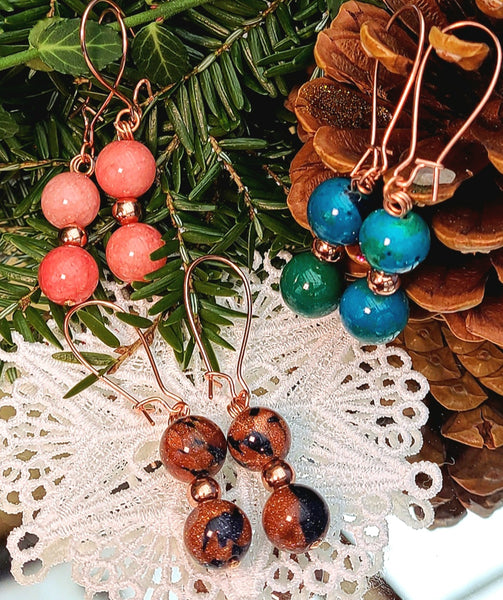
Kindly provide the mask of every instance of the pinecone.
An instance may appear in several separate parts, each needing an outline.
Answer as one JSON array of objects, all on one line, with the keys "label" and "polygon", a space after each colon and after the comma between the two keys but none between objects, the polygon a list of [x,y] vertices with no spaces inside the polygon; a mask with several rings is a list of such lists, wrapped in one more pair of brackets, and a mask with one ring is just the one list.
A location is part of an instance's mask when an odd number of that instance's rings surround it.
[{"label": "pinecone", "polygon": [[[412,356],[414,367],[428,378],[432,390],[428,398],[431,416],[423,431],[425,442],[418,460],[427,458],[442,466],[445,485],[436,499],[436,525],[453,524],[469,510],[486,517],[503,502],[503,353],[498,346],[503,346],[503,120],[503,86],[502,81],[481,115],[449,155],[445,164],[454,179],[441,185],[438,203],[431,207],[430,188],[413,187],[412,195],[432,230],[432,248],[426,262],[402,281],[411,302],[411,321],[399,341]],[[407,3],[401,0],[385,0],[389,11],[352,0],[342,5],[330,28],[320,33],[315,48],[315,59],[325,76],[311,80],[290,94],[289,105],[298,117],[298,133],[304,145],[291,164],[292,187],[287,201],[295,220],[308,229],[306,210],[310,193],[319,183],[338,174],[348,174],[368,145],[374,60],[363,50],[360,31],[365,22],[365,47],[394,64],[394,72],[379,68],[379,102],[378,129],[382,135],[402,88],[415,52],[415,17],[407,14],[386,34],[385,28],[391,14]],[[422,158],[435,158],[483,95],[494,67],[492,52],[487,60],[481,59],[481,67],[471,71],[457,69],[434,56],[429,63],[423,88],[418,153]],[[486,0],[415,0],[424,13],[428,28],[434,25],[440,28],[460,19],[471,19],[487,25],[502,39],[503,3]],[[405,113],[393,135],[391,166],[397,163],[408,148],[410,117]],[[362,262],[358,247],[348,248],[347,276],[364,277],[368,266]]]}]

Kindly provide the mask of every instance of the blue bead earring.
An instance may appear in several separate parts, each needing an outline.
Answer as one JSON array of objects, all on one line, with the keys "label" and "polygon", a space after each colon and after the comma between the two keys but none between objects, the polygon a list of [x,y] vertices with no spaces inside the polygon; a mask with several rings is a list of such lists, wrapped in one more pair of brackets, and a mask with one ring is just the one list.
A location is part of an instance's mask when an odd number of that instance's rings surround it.
[{"label": "blue bead earring", "polygon": [[311,253],[305,252],[294,256],[283,270],[280,282],[280,289],[286,305],[293,311],[305,317],[319,318],[337,310],[343,289],[343,273],[338,263],[344,254],[344,247],[358,242],[364,213],[376,184],[388,166],[388,143],[415,81],[424,45],[425,33],[424,19],[421,12],[416,6],[408,5],[396,12],[389,20],[386,30],[390,29],[395,20],[407,9],[415,12],[419,21],[418,47],[413,67],[383,138],[381,146],[377,146],[378,87],[377,83],[379,60],[375,61],[373,84],[372,111],[372,120],[369,146],[349,175],[330,178],[317,186],[310,196],[307,208],[307,219],[314,236]]},{"label": "blue bead earring", "polygon": [[[440,173],[444,167],[443,162],[450,151],[477,117],[491,95],[497,82],[502,63],[501,45],[495,35],[487,28],[479,23],[466,21],[449,25],[441,31],[445,34],[466,27],[481,29],[491,38],[496,48],[496,68],[485,95],[468,118],[434,161],[416,157],[419,105],[422,81],[427,62],[434,48],[430,43],[420,63],[414,89],[413,114],[411,143],[408,155],[394,170],[383,191],[383,208],[372,212],[363,222],[359,233],[361,250],[371,267],[366,280],[359,280],[345,290],[340,303],[341,320],[346,330],[363,343],[377,344],[390,342],[403,330],[407,322],[409,311],[407,298],[400,286],[400,274],[410,272],[426,258],[430,247],[430,235],[428,226],[422,218],[412,211],[413,205],[411,190],[419,172],[424,169],[432,169],[432,199],[430,204],[434,204],[439,197]],[[406,169],[410,172],[406,178],[402,174]]]}]

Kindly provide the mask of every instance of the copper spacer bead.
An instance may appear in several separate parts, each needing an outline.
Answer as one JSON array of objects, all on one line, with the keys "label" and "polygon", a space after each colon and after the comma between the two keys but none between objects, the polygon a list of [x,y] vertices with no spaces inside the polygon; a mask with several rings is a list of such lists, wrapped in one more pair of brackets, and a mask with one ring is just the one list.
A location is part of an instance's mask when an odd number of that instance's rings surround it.
[{"label": "copper spacer bead", "polygon": [[87,243],[87,235],[85,230],[75,225],[67,226],[60,230],[59,235],[59,240],[62,245],[68,245],[73,246],[84,247]]},{"label": "copper spacer bead", "polygon": [[313,254],[320,260],[333,263],[340,261],[342,257],[344,250],[343,246],[335,246],[328,243],[320,239],[315,237],[313,240],[312,249]]},{"label": "copper spacer bead", "polygon": [[138,222],[141,217],[141,207],[135,198],[126,198],[122,199],[118,199],[114,204],[112,208],[112,216],[118,221],[120,225],[125,225]]},{"label": "copper spacer bead", "polygon": [[367,273],[367,278],[369,289],[375,294],[383,296],[389,296],[396,292],[400,287],[400,277],[396,274],[388,274],[381,271],[372,269]]},{"label": "copper spacer bead", "polygon": [[197,477],[190,485],[188,492],[190,502],[192,506],[196,506],[202,502],[218,499],[220,498],[220,487],[217,481],[210,477]]},{"label": "copper spacer bead", "polygon": [[262,472],[262,482],[265,488],[271,492],[276,489],[294,482],[295,476],[293,469],[288,463],[278,458],[274,458],[268,463],[267,463]]}]

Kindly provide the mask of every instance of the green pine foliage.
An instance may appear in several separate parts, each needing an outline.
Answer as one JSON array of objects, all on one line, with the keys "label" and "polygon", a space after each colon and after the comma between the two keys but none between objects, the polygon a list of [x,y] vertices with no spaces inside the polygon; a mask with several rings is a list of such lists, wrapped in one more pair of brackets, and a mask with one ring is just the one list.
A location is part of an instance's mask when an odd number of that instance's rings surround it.
[{"label": "green pine foliage", "polygon": [[[147,2],[121,2],[130,32],[130,51],[121,90],[130,98],[137,80],[145,76],[152,80],[154,99],[141,98],[144,115],[135,137],[148,145],[157,160],[158,180],[142,201],[145,222],[155,225],[162,233],[166,244],[156,255],[169,257],[167,264],[141,283],[133,283],[132,299],[154,298],[150,319],[123,318],[130,324],[149,329],[157,328],[183,365],[187,364],[195,344],[183,338],[184,309],[182,304],[183,266],[204,253],[226,254],[240,265],[251,267],[255,251],[276,253],[286,246],[307,246],[309,235],[294,222],[286,208],[289,164],[298,147],[294,117],[283,105],[294,83],[306,80],[306,71],[312,63],[316,33],[330,21],[326,0],[170,0],[150,9]],[[78,46],[78,22],[86,4],[80,0],[0,0],[0,336],[3,347],[12,347],[12,330],[18,331],[28,342],[44,339],[53,344],[59,360],[71,361],[45,323],[51,315],[61,326],[65,310],[48,302],[37,286],[37,266],[45,254],[57,244],[57,231],[44,219],[39,207],[42,189],[52,176],[68,168],[69,160],[81,150],[83,123],[79,108],[89,93],[91,106],[96,108],[106,95],[96,81],[89,92],[89,77]],[[205,342],[228,347],[220,329],[240,315],[216,305],[216,298],[236,294],[231,284],[222,280],[222,267],[199,269],[193,286],[199,298],[199,318]],[[107,26],[89,22],[89,53],[112,80],[117,72],[121,46],[117,26],[111,21]],[[103,198],[101,212],[89,229],[89,249],[105,274],[104,248],[116,224],[111,215],[112,200]],[[78,318],[112,348],[120,344],[107,327],[107,318],[97,310],[85,309]],[[114,99],[96,132],[96,152],[114,138],[113,120],[123,105]],[[105,371],[118,366],[116,355],[96,355],[88,359]],[[95,297],[107,298],[100,286]]]}]

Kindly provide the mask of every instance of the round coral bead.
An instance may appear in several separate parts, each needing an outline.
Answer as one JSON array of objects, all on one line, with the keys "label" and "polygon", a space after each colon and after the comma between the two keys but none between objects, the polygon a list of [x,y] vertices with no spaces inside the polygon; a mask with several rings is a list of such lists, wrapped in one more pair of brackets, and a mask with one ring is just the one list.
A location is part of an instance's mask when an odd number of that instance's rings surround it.
[{"label": "round coral bead", "polygon": [[112,142],[105,146],[98,156],[96,163],[95,173],[99,186],[110,196],[117,198],[135,198],[145,193],[151,186],[155,179],[156,169],[155,159],[149,149],[140,142],[133,140],[120,140]]},{"label": "round coral bead", "polygon": [[160,232],[150,225],[143,223],[133,223],[118,228],[111,236],[106,247],[106,257],[109,268],[118,279],[128,283],[132,281],[142,281],[147,274],[163,266],[166,262],[166,257],[158,260],[151,260],[150,255],[164,244]]},{"label": "round coral bead", "polygon": [[76,246],[60,246],[50,251],[43,259],[39,267],[38,276],[40,287],[47,298],[57,304],[66,305],[74,305],[85,301],[92,295],[99,281],[99,273],[97,265],[93,257],[85,250]]},{"label": "round coral bead", "polygon": [[100,204],[100,195],[96,186],[87,176],[77,172],[65,172],[57,175],[49,181],[42,191],[41,200],[41,206],[44,216],[51,224],[59,229],[72,225],[76,225],[81,228],[88,226],[97,216]]}]

